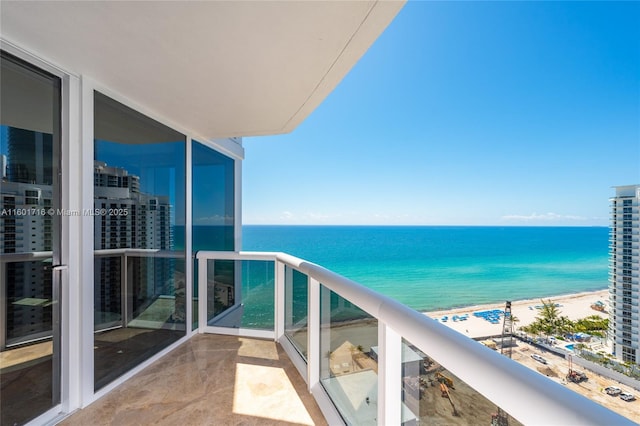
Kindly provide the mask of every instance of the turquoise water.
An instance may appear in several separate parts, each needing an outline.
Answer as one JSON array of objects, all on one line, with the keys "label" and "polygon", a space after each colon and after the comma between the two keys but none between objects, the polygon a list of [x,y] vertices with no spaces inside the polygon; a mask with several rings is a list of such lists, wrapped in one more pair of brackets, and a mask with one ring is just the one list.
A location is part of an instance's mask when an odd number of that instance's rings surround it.
[{"label": "turquoise water", "polygon": [[321,265],[419,310],[447,309],[453,307],[555,295],[607,288],[608,258],[608,227],[387,227],[365,226],[272,226],[244,225],[243,230],[243,250],[282,251]]}]

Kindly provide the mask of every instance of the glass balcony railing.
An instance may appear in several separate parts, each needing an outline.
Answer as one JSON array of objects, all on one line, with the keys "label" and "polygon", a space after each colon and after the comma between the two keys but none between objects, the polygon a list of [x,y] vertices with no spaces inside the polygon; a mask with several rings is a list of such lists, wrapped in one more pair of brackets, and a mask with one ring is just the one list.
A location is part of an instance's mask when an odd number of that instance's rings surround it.
[{"label": "glass balcony railing", "polygon": [[[484,424],[499,425],[536,424],[627,425],[631,421],[404,305],[317,265],[282,253],[201,251],[196,255],[198,266],[198,309],[200,332],[271,338],[279,342],[304,379],[329,424],[404,424]],[[244,266],[260,264],[263,272],[253,274]],[[245,321],[247,311],[263,312],[249,321]],[[227,289],[222,292],[215,289],[221,285]],[[225,306],[215,304],[225,299]]]},{"label": "glass balcony railing", "polygon": [[[186,305],[184,272],[185,268],[184,255],[175,252],[149,249],[106,249],[94,251],[94,387],[97,391],[143,362],[153,354],[157,353],[186,335]],[[113,353],[118,354],[118,361],[113,360]]]}]

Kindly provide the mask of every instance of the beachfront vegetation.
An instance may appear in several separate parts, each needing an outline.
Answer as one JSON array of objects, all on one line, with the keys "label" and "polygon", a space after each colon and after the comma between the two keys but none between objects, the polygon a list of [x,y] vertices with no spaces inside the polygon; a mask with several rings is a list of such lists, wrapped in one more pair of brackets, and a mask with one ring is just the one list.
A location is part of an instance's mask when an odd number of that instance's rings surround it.
[{"label": "beachfront vegetation", "polygon": [[601,337],[604,337],[607,329],[609,320],[596,315],[592,315],[575,321],[570,320],[568,317],[562,315],[558,305],[550,300],[545,301],[541,300],[541,309],[534,322],[527,326],[520,328],[525,332],[536,335],[555,336],[557,335],[562,336],[569,334],[580,333],[585,333]]},{"label": "beachfront vegetation", "polygon": [[612,354],[600,351],[598,353],[592,352],[582,345],[577,347],[579,356],[584,359],[601,365],[609,369],[619,372],[636,380],[640,380],[640,366],[630,362],[621,362],[615,359]]}]

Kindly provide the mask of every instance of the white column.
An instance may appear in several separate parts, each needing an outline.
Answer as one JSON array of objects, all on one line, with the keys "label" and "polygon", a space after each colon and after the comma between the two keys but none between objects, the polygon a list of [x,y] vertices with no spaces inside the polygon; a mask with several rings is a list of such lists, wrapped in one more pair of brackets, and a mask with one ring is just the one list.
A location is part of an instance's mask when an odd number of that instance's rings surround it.
[{"label": "white column", "polygon": [[378,361],[378,424],[383,425],[397,425],[401,424],[401,387],[402,343],[401,336],[380,320],[378,327],[378,342],[379,346]]},{"label": "white column", "polygon": [[[89,238],[81,239],[84,218],[80,216],[62,218],[62,231],[61,235],[62,251],[62,263],[68,264],[67,280],[62,282],[62,325],[61,329],[62,337],[62,381],[61,398],[64,412],[71,412],[82,405],[82,369],[77,367],[82,365],[82,287],[78,284],[82,282],[82,243]],[[82,162],[81,105],[82,95],[79,77],[69,76],[62,79],[62,155],[61,159],[62,177],[61,187],[62,199],[62,208],[81,212],[83,207],[81,184],[88,168],[93,174],[93,160],[89,167]],[[80,167],[72,167],[79,164],[83,165]],[[91,238],[93,248],[93,236]]]},{"label": "white column", "polygon": [[[80,255],[80,310],[79,314],[80,328],[80,339],[81,352],[80,356],[81,406],[84,407],[93,401],[94,391],[94,224],[92,215],[81,216]],[[80,180],[81,204],[83,211],[92,211],[94,207],[94,179],[93,175],[94,155],[94,83],[82,76],[81,85],[81,143]]]}]

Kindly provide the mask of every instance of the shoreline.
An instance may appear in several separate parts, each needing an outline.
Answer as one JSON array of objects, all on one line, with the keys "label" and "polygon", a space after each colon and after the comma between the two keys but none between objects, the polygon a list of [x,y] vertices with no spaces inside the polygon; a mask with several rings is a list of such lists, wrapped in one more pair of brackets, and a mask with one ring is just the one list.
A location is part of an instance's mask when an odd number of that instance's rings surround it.
[{"label": "shoreline", "polygon": [[[521,327],[532,323],[540,311],[534,307],[541,304],[541,300],[551,300],[559,305],[560,316],[567,316],[571,321],[593,315],[608,319],[608,289],[601,290],[573,293],[555,296],[534,298],[512,301],[512,315],[518,320],[514,325],[514,331]],[[506,302],[474,305],[456,308],[422,312],[425,315],[463,334],[473,338],[502,334],[502,316],[498,324],[493,324],[484,319],[473,316],[474,312],[497,309],[504,310]],[[602,301],[605,306],[605,312],[597,311],[590,306],[597,301]],[[453,321],[453,316],[465,315],[469,315],[467,319],[462,321]],[[442,321],[444,316],[448,317],[447,322]]]}]

